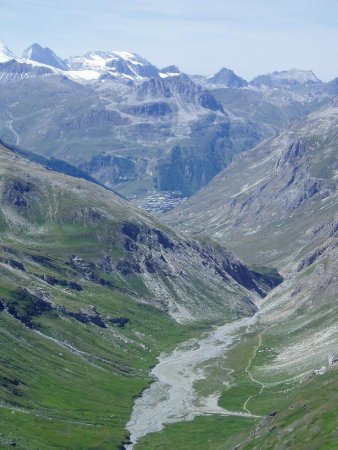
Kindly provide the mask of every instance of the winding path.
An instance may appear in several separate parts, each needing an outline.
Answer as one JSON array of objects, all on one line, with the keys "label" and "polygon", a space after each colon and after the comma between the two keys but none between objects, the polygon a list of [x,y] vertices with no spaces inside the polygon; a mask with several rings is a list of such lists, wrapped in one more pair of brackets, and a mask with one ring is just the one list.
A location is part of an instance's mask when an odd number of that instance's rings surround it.
[{"label": "winding path", "polygon": [[14,145],[19,145],[20,141],[20,137],[18,133],[14,130],[13,125],[13,123],[14,119],[12,118],[8,120],[7,121],[7,126],[12,133],[15,137],[15,140]]},{"label": "winding path", "polygon": [[[261,387],[260,391],[258,395],[261,395],[265,387],[265,385],[259,381],[254,378],[250,370],[252,362],[256,357],[257,353],[260,348],[262,344],[262,336],[267,328],[263,328],[265,329],[258,335],[258,345],[255,346],[251,358],[249,359],[247,367],[246,366],[245,371],[254,384],[259,384]],[[252,414],[251,413],[247,406],[249,402],[255,395],[252,395],[248,397],[243,406],[243,408],[248,414]]]}]

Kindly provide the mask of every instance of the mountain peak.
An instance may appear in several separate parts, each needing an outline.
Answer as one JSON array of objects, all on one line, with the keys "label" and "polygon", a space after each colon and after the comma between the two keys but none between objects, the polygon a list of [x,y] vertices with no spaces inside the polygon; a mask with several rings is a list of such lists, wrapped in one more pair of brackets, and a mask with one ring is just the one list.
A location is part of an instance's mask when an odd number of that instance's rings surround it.
[{"label": "mountain peak", "polygon": [[224,67],[214,75],[210,77],[208,77],[208,82],[214,84],[218,84],[223,85],[229,88],[237,88],[246,87],[248,84],[248,82],[242,78],[237,75],[233,70]]},{"label": "mountain peak", "polygon": [[172,73],[179,74],[180,72],[179,68],[175,65],[170,65],[161,69],[160,72],[163,73],[167,74],[168,73]]},{"label": "mountain peak", "polygon": [[10,50],[2,40],[0,40],[0,62],[6,61],[16,57],[15,56],[14,53]]},{"label": "mountain peak", "polygon": [[258,76],[251,81],[251,84],[258,85],[265,85],[271,87],[275,87],[284,85],[286,86],[303,84],[310,83],[320,83],[321,81],[314,73],[312,70],[307,70],[294,68],[289,70],[277,71],[267,74]]},{"label": "mountain peak", "polygon": [[32,45],[23,52],[23,58],[38,62],[44,64],[63,70],[68,70],[68,68],[64,61],[55,54],[54,51],[47,47],[43,48],[40,44],[36,43]]}]

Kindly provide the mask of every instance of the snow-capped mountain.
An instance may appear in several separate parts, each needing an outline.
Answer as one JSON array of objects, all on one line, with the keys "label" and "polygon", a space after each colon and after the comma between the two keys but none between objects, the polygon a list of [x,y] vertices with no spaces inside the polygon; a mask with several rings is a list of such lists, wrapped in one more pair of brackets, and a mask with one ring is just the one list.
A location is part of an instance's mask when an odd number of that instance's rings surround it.
[{"label": "snow-capped mountain", "polygon": [[[165,78],[177,76],[181,73],[177,66],[170,66],[160,69],[143,57],[135,53],[127,51],[92,51],[80,56],[71,57],[64,61],[51,49],[36,43],[27,48],[23,53],[22,58],[17,58],[4,42],[0,42],[0,64],[14,59],[20,64],[26,64],[22,71],[19,65],[11,66],[10,76],[6,67],[0,67],[0,76],[2,80],[18,79],[24,73],[24,77],[35,76],[42,74],[53,74],[64,75],[74,81],[82,83],[106,81],[110,79],[130,83],[134,82],[139,83],[151,78]],[[287,88],[311,84],[320,84],[321,82],[311,70],[292,69],[258,76],[249,83],[230,69],[223,67],[220,71],[209,77],[197,75],[189,78],[207,88],[222,87],[235,89],[250,86],[254,87]],[[37,66],[51,69],[49,70],[37,70]],[[18,67],[18,73],[13,73],[14,67]],[[5,76],[1,74],[5,69]]]},{"label": "snow-capped mountain", "polygon": [[[5,81],[17,80],[23,78],[29,78],[44,75],[60,75],[65,76],[73,81],[83,84],[98,82],[98,83],[110,80],[125,84],[140,83],[151,78],[166,78],[179,75],[181,71],[175,66],[169,66],[161,70],[144,58],[135,53],[124,51],[112,51],[108,52],[96,51],[89,52],[82,56],[72,57],[65,61],[60,58],[53,50],[47,47],[43,47],[39,44],[35,43],[26,49],[23,53],[21,58],[14,55],[3,42],[0,42],[0,80]],[[14,60],[15,64],[11,63],[9,68],[7,64],[10,60]]]},{"label": "snow-capped mountain", "polygon": [[[33,46],[26,50],[22,58],[15,56],[13,52],[9,49],[2,40],[0,43],[0,81],[3,82],[17,81],[23,79],[34,78],[44,76],[48,76],[56,74],[62,74],[63,72],[52,65],[50,60],[48,64],[34,60],[36,52],[33,51]],[[33,44],[35,45],[41,48],[38,44]]]},{"label": "snow-capped mountain", "polygon": [[64,71],[68,70],[68,67],[62,59],[56,55],[54,51],[47,47],[44,48],[35,42],[33,45],[32,45],[23,52],[22,58],[44,64]]},{"label": "snow-capped mountain", "polygon": [[115,51],[109,52],[93,51],[87,53],[83,56],[79,56],[70,58],[67,61],[72,71],[91,71],[93,78],[98,78],[107,73],[114,77],[130,79],[139,79],[155,77],[159,76],[159,69],[144,58],[134,53],[123,51]]},{"label": "snow-capped mountain", "polygon": [[3,41],[0,41],[0,62],[4,62],[9,60],[15,58],[15,56],[13,52],[9,49]]},{"label": "snow-capped mountain", "polygon": [[178,76],[181,73],[179,69],[176,65],[171,65],[161,69],[159,74],[161,78],[165,78],[174,76]]},{"label": "snow-capped mountain", "polygon": [[2,82],[15,81],[37,77],[54,75],[53,69],[47,66],[36,65],[31,64],[22,60],[20,61],[12,58],[12,59],[2,62],[0,62],[0,81]]},{"label": "snow-capped mountain", "polygon": [[292,70],[276,71],[269,74],[261,75],[254,78],[251,82],[252,85],[259,86],[263,85],[269,87],[287,87],[311,83],[322,83],[313,72],[312,70],[290,69]]}]

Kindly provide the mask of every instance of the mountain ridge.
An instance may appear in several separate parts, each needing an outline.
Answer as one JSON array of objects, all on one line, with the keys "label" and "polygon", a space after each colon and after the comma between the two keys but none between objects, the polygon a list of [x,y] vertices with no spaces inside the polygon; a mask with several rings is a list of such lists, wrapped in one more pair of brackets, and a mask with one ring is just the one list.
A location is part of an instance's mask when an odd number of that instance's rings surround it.
[{"label": "mountain ridge", "polygon": [[[338,91],[335,81],[329,83],[313,82],[282,85],[277,88],[248,85],[241,87],[232,87],[208,82],[208,77],[189,76],[170,66],[162,71],[141,56],[130,52],[104,52],[96,51],[69,60],[74,66],[65,71],[26,59],[12,59],[0,64],[0,82],[4,87],[12,83],[7,95],[0,95],[1,104],[0,127],[1,136],[11,144],[17,144],[34,153],[44,152],[44,156],[56,158],[86,171],[91,176],[139,204],[149,203],[147,199],[162,192],[177,193],[182,197],[190,196],[226,167],[238,153],[247,151],[265,139],[274,136],[293,122],[332,100]],[[225,68],[225,76],[238,81],[237,75]],[[56,101],[53,111],[49,109],[49,96]],[[19,105],[18,98],[23,99]]]}]

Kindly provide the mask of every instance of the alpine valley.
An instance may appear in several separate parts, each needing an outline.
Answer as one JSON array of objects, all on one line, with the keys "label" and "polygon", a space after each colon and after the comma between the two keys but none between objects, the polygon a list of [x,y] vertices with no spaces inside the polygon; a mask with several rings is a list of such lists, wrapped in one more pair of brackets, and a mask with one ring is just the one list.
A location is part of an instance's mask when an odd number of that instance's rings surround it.
[{"label": "alpine valley", "polygon": [[62,60],[53,50],[34,44],[17,57],[2,42],[0,54],[0,448],[36,449],[199,450],[297,450],[336,449],[338,437],[338,305],[338,79],[324,83],[310,70],[293,69],[261,75],[248,82],[226,67],[210,76],[184,74],[174,65],[160,69],[139,55],[128,51],[92,52]]}]

